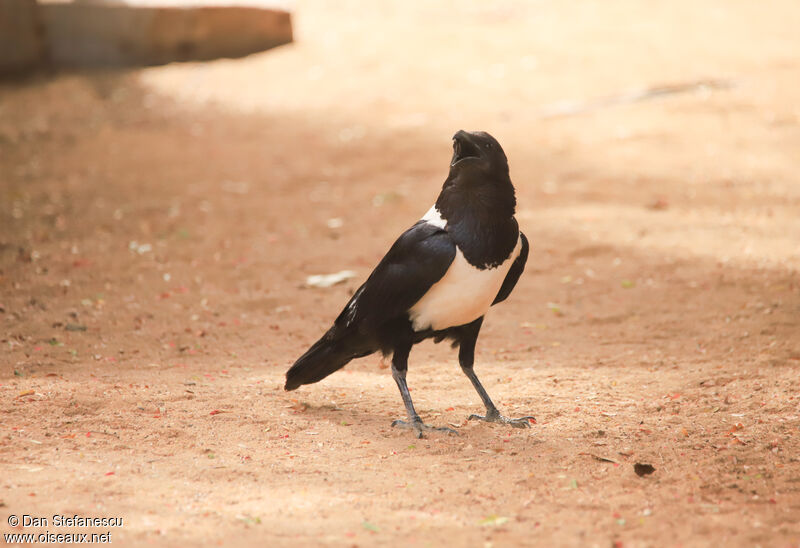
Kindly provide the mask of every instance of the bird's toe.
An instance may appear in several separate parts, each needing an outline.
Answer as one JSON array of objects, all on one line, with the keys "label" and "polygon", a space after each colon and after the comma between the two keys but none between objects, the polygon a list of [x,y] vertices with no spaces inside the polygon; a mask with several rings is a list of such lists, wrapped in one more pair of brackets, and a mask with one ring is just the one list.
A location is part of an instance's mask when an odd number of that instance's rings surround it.
[{"label": "bird's toe", "polygon": [[530,428],[531,423],[530,421],[536,418],[528,416],[527,417],[523,417],[515,419],[507,419],[507,423],[516,428]]},{"label": "bird's toe", "polygon": [[425,438],[423,431],[435,431],[444,432],[453,435],[458,435],[457,431],[453,429],[445,427],[434,427],[426,424],[420,421],[403,421],[398,419],[393,421],[391,424],[392,427],[395,427],[413,430],[416,438]]},{"label": "bird's toe", "polygon": [[529,428],[532,422],[536,423],[534,416],[527,416],[513,419],[505,417],[496,412],[489,412],[484,416],[474,414],[468,415],[468,420],[480,420],[486,422],[491,422],[507,424],[515,428]]}]

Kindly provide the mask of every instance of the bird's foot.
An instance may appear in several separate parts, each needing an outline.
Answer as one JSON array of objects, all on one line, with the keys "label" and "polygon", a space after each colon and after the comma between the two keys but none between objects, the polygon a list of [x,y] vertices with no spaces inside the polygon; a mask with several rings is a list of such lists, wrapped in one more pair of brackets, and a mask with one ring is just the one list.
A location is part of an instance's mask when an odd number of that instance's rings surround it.
[{"label": "bird's foot", "polygon": [[458,435],[457,431],[453,429],[445,427],[435,427],[424,424],[421,420],[417,419],[418,420],[409,421],[395,420],[391,423],[391,427],[395,427],[407,429],[412,429],[417,438],[424,438],[423,431],[435,431],[444,432],[453,435]]},{"label": "bird's foot", "polygon": [[484,416],[473,414],[468,417],[468,420],[479,420],[487,422],[495,422],[509,425],[516,428],[530,428],[531,421],[535,422],[535,418],[531,416],[527,416],[513,419],[502,416],[496,409],[487,410],[487,414]]}]

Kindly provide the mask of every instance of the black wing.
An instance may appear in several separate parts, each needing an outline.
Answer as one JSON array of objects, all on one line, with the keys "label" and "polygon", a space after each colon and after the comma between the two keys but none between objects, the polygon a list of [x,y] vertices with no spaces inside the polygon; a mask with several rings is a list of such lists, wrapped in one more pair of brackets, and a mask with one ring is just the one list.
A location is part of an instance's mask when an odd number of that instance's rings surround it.
[{"label": "black wing", "polygon": [[387,322],[402,316],[446,273],[455,256],[456,247],[447,231],[421,220],[400,236],[374,270],[367,280],[356,292],[334,323],[333,332],[349,331],[352,327],[364,332],[369,332]]},{"label": "black wing", "polygon": [[492,305],[498,304],[508,298],[518,281],[524,269],[529,253],[529,246],[528,241],[524,234],[520,232],[520,237],[522,241],[521,251],[519,255],[512,265]]}]

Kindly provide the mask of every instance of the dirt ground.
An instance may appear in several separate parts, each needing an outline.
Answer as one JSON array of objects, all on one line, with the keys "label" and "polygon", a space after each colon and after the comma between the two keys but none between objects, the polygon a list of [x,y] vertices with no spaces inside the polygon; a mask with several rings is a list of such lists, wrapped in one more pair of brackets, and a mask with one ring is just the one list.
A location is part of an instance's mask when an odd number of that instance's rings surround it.
[{"label": "dirt ground", "polygon": [[[800,6],[795,2],[592,0],[567,3],[548,1],[503,3],[299,2],[295,5],[296,44],[243,59],[122,71],[44,75],[0,86],[0,531],[70,533],[76,528],[8,526],[9,515],[122,517],[123,527],[85,529],[127,546],[800,546],[800,223]],[[357,361],[322,382],[288,394],[281,389],[285,369],[321,334],[398,234],[429,209],[446,175],[455,130],[487,129],[505,146],[518,195],[520,224],[533,244],[528,267],[510,300],[490,312],[477,346],[476,371],[504,414],[537,416],[527,431],[464,421],[483,408],[449,347],[425,343],[412,352],[408,383],[425,422],[456,425],[459,436],[433,435],[419,441],[389,425],[405,411],[389,372],[377,355]],[[357,278],[327,289],[304,288],[306,276],[354,269]],[[665,84],[689,84],[686,90],[639,101],[630,92]],[[638,477],[636,463],[653,465],[654,473]]]}]

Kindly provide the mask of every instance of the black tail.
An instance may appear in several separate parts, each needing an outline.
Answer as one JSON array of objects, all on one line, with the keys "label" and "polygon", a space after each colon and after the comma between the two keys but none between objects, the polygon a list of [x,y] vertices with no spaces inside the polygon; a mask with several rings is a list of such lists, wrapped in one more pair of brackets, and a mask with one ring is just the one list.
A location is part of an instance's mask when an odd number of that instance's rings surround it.
[{"label": "black tail", "polygon": [[364,344],[357,333],[352,333],[339,337],[333,337],[330,330],[298,359],[286,373],[285,390],[289,391],[297,388],[302,385],[318,382],[343,367],[353,359],[369,355],[376,350]]}]

